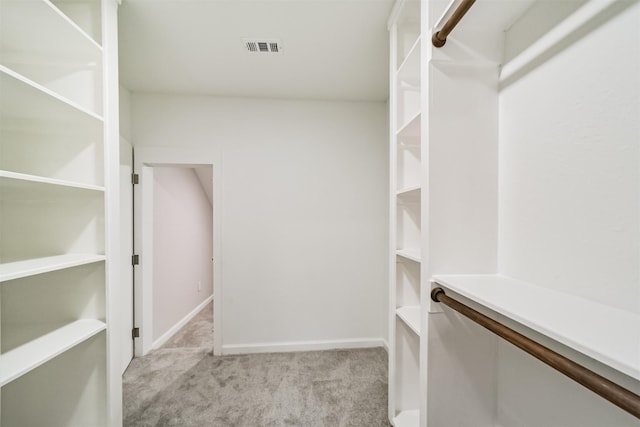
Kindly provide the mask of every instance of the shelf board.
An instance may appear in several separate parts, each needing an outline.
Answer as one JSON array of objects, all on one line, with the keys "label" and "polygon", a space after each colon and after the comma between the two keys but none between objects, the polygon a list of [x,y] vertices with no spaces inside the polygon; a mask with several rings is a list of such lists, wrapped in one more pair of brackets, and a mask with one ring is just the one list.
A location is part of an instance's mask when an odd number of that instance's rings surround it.
[{"label": "shelf board", "polygon": [[409,52],[402,63],[398,68],[397,75],[398,82],[405,82],[412,86],[419,87],[421,79],[420,76],[420,62],[421,40],[419,36],[418,38],[412,46]]},{"label": "shelf board", "polygon": [[420,136],[421,120],[421,113],[417,112],[413,117],[398,130],[397,135],[399,137],[416,137]]},{"label": "shelf board", "polygon": [[104,261],[105,255],[87,254],[66,254],[56,256],[44,257],[5,263],[0,263],[0,282],[56,271],[83,265]]},{"label": "shelf board", "polygon": [[420,198],[421,197],[420,193],[421,189],[421,185],[417,185],[398,190],[396,194],[398,198],[399,197],[404,198],[412,200],[416,200]]},{"label": "shelf board", "polygon": [[104,193],[104,187],[75,182],[49,178],[0,170],[0,200],[30,200],[36,198],[40,200],[46,199],[55,198],[78,191],[87,191]]},{"label": "shelf board", "polygon": [[563,293],[499,275],[443,275],[432,278],[435,282],[496,312],[579,352],[640,381],[640,315],[595,302],[584,298]]},{"label": "shelf board", "polygon": [[0,355],[0,386],[3,386],[25,374],[106,329],[106,323],[93,319],[81,319],[65,325],[9,351]]},{"label": "shelf board", "polygon": [[421,310],[419,306],[405,306],[397,309],[396,312],[397,317],[407,324],[416,335],[420,336],[420,323]]},{"label": "shelf board", "polygon": [[397,255],[415,262],[421,263],[421,257],[420,250],[415,248],[407,248],[403,249],[400,249],[396,250],[396,255]]},{"label": "shelf board", "polygon": [[26,120],[60,122],[71,122],[75,127],[84,123],[94,124],[103,122],[102,117],[65,98],[37,83],[0,64],[0,92],[2,96],[0,100],[0,115],[4,121],[8,118]]},{"label": "shelf board", "polygon": [[[0,37],[3,41],[3,46],[15,51],[34,52],[64,58],[77,58],[100,59],[102,54],[102,47],[80,27],[57,7],[48,0],[30,1],[4,0],[0,4],[0,15],[2,15],[2,25],[0,25]],[[25,31],[25,26],[39,31]],[[29,21],[25,23],[24,18],[28,17]]]},{"label": "shelf board", "polygon": [[419,410],[406,410],[401,412],[393,419],[393,423],[394,427],[417,427],[419,424]]}]

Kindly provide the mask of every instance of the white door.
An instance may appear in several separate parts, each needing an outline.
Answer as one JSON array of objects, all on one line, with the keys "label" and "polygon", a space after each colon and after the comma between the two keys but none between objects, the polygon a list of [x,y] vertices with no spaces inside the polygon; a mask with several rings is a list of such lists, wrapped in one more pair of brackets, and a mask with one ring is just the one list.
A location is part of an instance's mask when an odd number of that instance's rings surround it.
[{"label": "white door", "polygon": [[121,374],[125,371],[133,357],[134,352],[132,332],[134,325],[133,320],[134,316],[133,305],[133,268],[132,264],[133,246],[133,188],[132,184],[133,162],[133,149],[130,143],[123,138],[120,138],[120,199],[121,257],[120,298],[121,304],[121,329],[120,334],[122,354],[121,363]]}]

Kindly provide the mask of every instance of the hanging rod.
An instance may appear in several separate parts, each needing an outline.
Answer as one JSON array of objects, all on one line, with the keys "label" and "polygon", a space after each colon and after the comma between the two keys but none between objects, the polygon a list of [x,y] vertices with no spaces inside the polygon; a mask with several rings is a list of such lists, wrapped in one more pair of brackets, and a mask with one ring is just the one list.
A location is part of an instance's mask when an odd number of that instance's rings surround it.
[{"label": "hanging rod", "polygon": [[448,36],[471,7],[475,2],[477,0],[463,0],[459,6],[456,9],[452,15],[442,28],[442,29],[434,33],[432,37],[432,43],[435,47],[439,48],[445,45]]},{"label": "hanging rod", "polygon": [[455,310],[519,348],[589,389],[637,418],[640,418],[640,396],[632,392],[565,357],[498,322],[484,315],[462,303],[448,296],[442,288],[436,286],[431,293],[431,299],[436,302],[440,302]]}]

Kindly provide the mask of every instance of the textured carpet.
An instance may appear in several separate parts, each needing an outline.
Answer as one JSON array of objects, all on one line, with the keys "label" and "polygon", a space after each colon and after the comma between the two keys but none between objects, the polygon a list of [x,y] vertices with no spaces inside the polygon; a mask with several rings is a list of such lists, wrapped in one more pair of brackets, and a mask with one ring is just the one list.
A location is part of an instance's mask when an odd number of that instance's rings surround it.
[{"label": "textured carpet", "polygon": [[168,341],[162,347],[163,349],[170,348],[196,348],[200,347],[204,348],[213,349],[213,301],[206,306],[189,322],[182,328]]},{"label": "textured carpet", "polygon": [[[212,323],[197,326],[186,324],[182,339],[179,333],[163,347],[142,358],[134,359],[124,377],[124,425],[128,427],[140,426],[227,427],[297,426],[302,427],[366,427],[389,426],[387,418],[387,354],[382,348],[226,356],[212,356],[209,336],[199,343],[205,346],[200,348],[195,337],[203,336],[203,332],[195,332],[189,328],[211,331]],[[193,324],[203,320],[194,318]],[[181,343],[187,347],[173,347]]]}]

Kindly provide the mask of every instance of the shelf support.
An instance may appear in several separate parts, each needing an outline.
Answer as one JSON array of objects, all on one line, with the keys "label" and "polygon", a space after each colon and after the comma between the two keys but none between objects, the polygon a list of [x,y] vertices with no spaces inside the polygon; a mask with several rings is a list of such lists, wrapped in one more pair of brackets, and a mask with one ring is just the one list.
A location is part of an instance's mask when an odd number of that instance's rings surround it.
[{"label": "shelf support", "polygon": [[462,303],[448,296],[442,288],[436,286],[431,293],[431,300],[444,304],[467,317],[500,337],[577,382],[627,412],[640,419],[640,396],[632,392],[542,345],[506,326],[484,315]]}]

